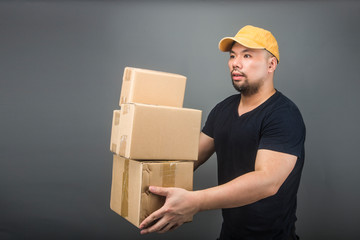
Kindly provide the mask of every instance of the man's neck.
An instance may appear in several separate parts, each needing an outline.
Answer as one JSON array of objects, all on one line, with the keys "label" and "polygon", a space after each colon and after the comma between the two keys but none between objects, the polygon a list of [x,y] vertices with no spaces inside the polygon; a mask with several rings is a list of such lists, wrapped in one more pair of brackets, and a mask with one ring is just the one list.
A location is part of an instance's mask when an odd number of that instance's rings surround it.
[{"label": "man's neck", "polygon": [[249,96],[243,95],[241,95],[241,99],[239,104],[238,109],[239,116],[254,109],[263,103],[274,94],[275,94],[276,90],[272,87],[273,88],[263,89],[265,88],[259,89],[259,91],[258,92]]}]

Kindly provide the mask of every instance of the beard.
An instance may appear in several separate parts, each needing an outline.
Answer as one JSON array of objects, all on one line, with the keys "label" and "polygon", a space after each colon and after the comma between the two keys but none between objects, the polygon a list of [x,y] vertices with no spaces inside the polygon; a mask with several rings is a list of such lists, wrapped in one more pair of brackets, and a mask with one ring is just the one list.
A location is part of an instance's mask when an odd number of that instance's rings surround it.
[{"label": "beard", "polygon": [[263,82],[261,81],[255,83],[249,84],[248,80],[247,79],[245,75],[245,78],[242,84],[240,85],[234,84],[236,83],[232,80],[232,76],[231,78],[232,82],[234,88],[244,96],[250,96],[255,94],[258,93],[259,90]]}]

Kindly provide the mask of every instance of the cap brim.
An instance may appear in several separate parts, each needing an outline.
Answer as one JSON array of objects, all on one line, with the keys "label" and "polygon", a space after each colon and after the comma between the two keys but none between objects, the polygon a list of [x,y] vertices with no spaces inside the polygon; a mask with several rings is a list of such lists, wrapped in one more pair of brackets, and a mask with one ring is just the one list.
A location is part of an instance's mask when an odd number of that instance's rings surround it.
[{"label": "cap brim", "polygon": [[244,38],[239,37],[233,38],[235,37],[226,37],[222,39],[221,39],[219,43],[219,49],[224,52],[227,52],[231,50],[232,44],[234,41],[248,48],[259,49],[265,49],[264,47],[258,44],[257,43]]}]

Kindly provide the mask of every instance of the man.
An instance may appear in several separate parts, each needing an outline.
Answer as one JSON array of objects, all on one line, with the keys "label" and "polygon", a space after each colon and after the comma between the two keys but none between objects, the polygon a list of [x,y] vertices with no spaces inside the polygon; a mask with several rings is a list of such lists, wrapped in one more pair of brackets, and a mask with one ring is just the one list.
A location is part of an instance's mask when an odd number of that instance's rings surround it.
[{"label": "man", "polygon": [[222,208],[223,222],[219,240],[230,239],[298,239],[295,233],[296,209],[296,197],[304,161],[305,128],[301,114],[295,104],[274,88],[274,73],[280,60],[277,41],[269,31],[248,25],[239,30],[235,37],[227,37],[222,39],[219,44],[220,50],[231,54],[228,63],[233,85],[240,93],[229,97],[218,104],[210,113],[200,136],[199,157],[195,164],[195,169],[203,163],[216,151],[218,162],[218,186],[198,191],[188,191],[177,188],[150,187],[150,192],[167,197],[164,206],[145,219],[140,226],[142,234],[153,232],[164,232],[177,228],[189,217],[200,211]]}]

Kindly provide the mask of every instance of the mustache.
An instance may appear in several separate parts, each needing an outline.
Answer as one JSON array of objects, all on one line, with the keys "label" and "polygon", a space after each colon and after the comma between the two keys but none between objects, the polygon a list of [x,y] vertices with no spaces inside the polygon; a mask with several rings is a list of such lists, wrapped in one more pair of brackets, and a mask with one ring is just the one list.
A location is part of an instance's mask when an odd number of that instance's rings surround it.
[{"label": "mustache", "polygon": [[238,69],[236,68],[232,70],[231,73],[231,74],[236,73],[241,75],[246,76],[246,74]]}]

